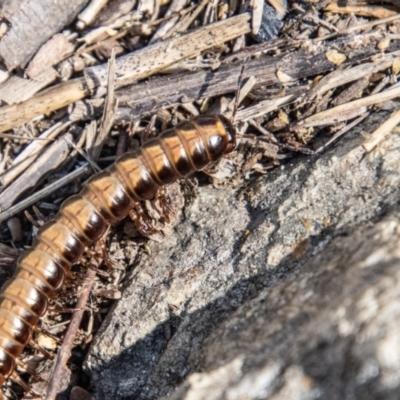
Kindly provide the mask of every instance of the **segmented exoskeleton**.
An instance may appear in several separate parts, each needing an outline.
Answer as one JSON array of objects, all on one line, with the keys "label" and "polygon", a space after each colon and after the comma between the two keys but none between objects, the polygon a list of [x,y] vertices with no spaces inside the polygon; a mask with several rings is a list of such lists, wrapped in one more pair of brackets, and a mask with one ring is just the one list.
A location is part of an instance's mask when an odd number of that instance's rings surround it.
[{"label": "segmented exoskeleton", "polygon": [[[172,129],[165,131],[157,138],[149,140],[136,152],[127,153],[119,158],[110,168],[93,176],[79,194],[71,197],[64,202],[55,218],[41,227],[30,249],[23,252],[17,262],[15,273],[1,289],[0,294],[0,388],[15,372],[17,358],[31,339],[32,332],[39,320],[46,312],[49,300],[61,285],[67,272],[81,257],[86,246],[100,238],[109,226],[126,217],[135,204],[142,200],[154,198],[159,188],[207,167],[234,149],[236,141],[235,132],[228,120],[222,116],[200,116],[190,121],[180,123]],[[0,399],[4,399],[4,395],[0,392]]]}]

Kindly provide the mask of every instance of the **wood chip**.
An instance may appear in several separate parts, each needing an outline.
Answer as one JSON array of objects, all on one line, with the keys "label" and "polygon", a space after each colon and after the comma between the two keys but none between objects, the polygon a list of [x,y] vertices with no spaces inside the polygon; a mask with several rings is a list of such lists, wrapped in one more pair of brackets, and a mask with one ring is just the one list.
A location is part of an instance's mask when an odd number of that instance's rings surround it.
[{"label": "wood chip", "polygon": [[78,21],[76,25],[78,29],[83,29],[93,21],[94,21],[97,15],[103,7],[107,4],[108,0],[91,0],[89,4],[78,16]]},{"label": "wood chip", "polygon": [[251,4],[252,8],[252,33],[256,36],[261,26],[263,13],[264,1],[265,0],[252,0]]},{"label": "wood chip", "polygon": [[73,54],[75,46],[64,34],[55,34],[50,40],[43,44],[32,60],[29,64],[26,73],[31,79],[36,79],[47,70]]},{"label": "wood chip", "polygon": [[346,59],[346,56],[342,53],[338,52],[338,51],[334,49],[326,52],[325,54],[328,60],[337,66],[341,65]]},{"label": "wood chip", "polygon": [[101,9],[96,19],[92,22],[91,26],[95,27],[111,25],[113,23],[119,18],[128,14],[134,7],[136,3],[136,0],[114,0],[107,3],[105,7]]},{"label": "wood chip", "polygon": [[3,101],[9,105],[20,103],[29,99],[38,92],[52,83],[57,79],[57,73],[54,68],[50,68],[44,71],[37,79],[27,79],[21,78],[15,75],[11,76],[7,81],[0,85],[0,100]]},{"label": "wood chip", "polygon": [[400,70],[400,57],[397,57],[393,62],[392,67],[392,71],[395,75],[399,74]]}]

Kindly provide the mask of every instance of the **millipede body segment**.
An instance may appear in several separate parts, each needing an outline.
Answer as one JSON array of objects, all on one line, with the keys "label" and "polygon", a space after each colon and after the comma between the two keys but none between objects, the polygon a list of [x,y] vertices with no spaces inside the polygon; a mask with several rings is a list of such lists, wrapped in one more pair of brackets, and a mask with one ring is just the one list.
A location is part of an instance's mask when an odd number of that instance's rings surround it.
[{"label": "millipede body segment", "polygon": [[[228,120],[222,116],[199,116],[190,121],[180,123],[172,129],[163,132],[159,137],[147,141],[138,151],[124,154],[109,168],[93,176],[78,195],[74,195],[64,202],[55,218],[41,227],[30,249],[24,251],[18,260],[16,269],[13,275],[0,290],[0,388],[7,379],[14,376],[17,358],[31,339],[33,329],[40,319],[46,312],[49,300],[61,286],[65,276],[73,264],[80,260],[86,246],[99,239],[110,225],[126,217],[134,205],[142,200],[154,198],[159,188],[202,169],[216,162],[234,149],[236,140],[234,130]],[[0,390],[0,399],[5,399],[4,395]]]}]

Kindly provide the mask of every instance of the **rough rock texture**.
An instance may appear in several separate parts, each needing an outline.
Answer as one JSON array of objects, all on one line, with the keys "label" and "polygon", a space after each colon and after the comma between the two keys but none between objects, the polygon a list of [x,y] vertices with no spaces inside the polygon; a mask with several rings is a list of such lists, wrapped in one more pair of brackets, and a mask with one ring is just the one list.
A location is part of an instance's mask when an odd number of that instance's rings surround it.
[{"label": "rough rock texture", "polygon": [[[152,254],[142,258],[125,282],[122,299],[117,303],[96,340],[85,364],[92,375],[96,399],[183,399],[187,400],[242,399],[396,399],[400,388],[400,224],[400,135],[389,135],[370,155],[360,145],[364,139],[356,129],[322,155],[295,157],[292,162],[261,177],[251,178],[235,188],[214,188],[210,185],[201,187],[193,205],[185,208],[183,220],[163,243],[149,242]],[[368,130],[372,131],[388,114],[382,113],[369,117]]]}]

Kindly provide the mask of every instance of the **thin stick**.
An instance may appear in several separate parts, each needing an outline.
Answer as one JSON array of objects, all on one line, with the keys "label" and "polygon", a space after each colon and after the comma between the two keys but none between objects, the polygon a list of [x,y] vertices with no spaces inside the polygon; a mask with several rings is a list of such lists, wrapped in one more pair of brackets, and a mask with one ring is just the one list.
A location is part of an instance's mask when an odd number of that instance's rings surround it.
[{"label": "thin stick", "polygon": [[61,378],[71,354],[71,350],[85,310],[88,299],[89,298],[96,274],[95,270],[88,268],[86,275],[87,279],[83,290],[76,305],[76,311],[74,311],[70,324],[64,338],[63,343],[58,353],[52,375],[52,378],[46,394],[45,400],[54,400],[57,396],[62,379]]},{"label": "thin stick", "polygon": [[9,208],[5,211],[0,213],[0,224],[16,214],[22,211],[28,207],[36,202],[68,184],[70,182],[88,173],[91,169],[87,162],[86,164],[74,171],[53,183],[49,185],[40,191],[35,193],[26,199],[15,205]]},{"label": "thin stick", "polygon": [[356,25],[349,28],[344,32],[340,31],[336,33],[330,34],[314,39],[312,40],[315,42],[325,41],[325,40],[333,38],[339,35],[348,34],[352,32],[354,32],[365,29],[369,29],[377,25],[378,25],[395,21],[399,19],[400,19],[400,13],[396,14],[396,15],[369,22],[364,24]]}]

